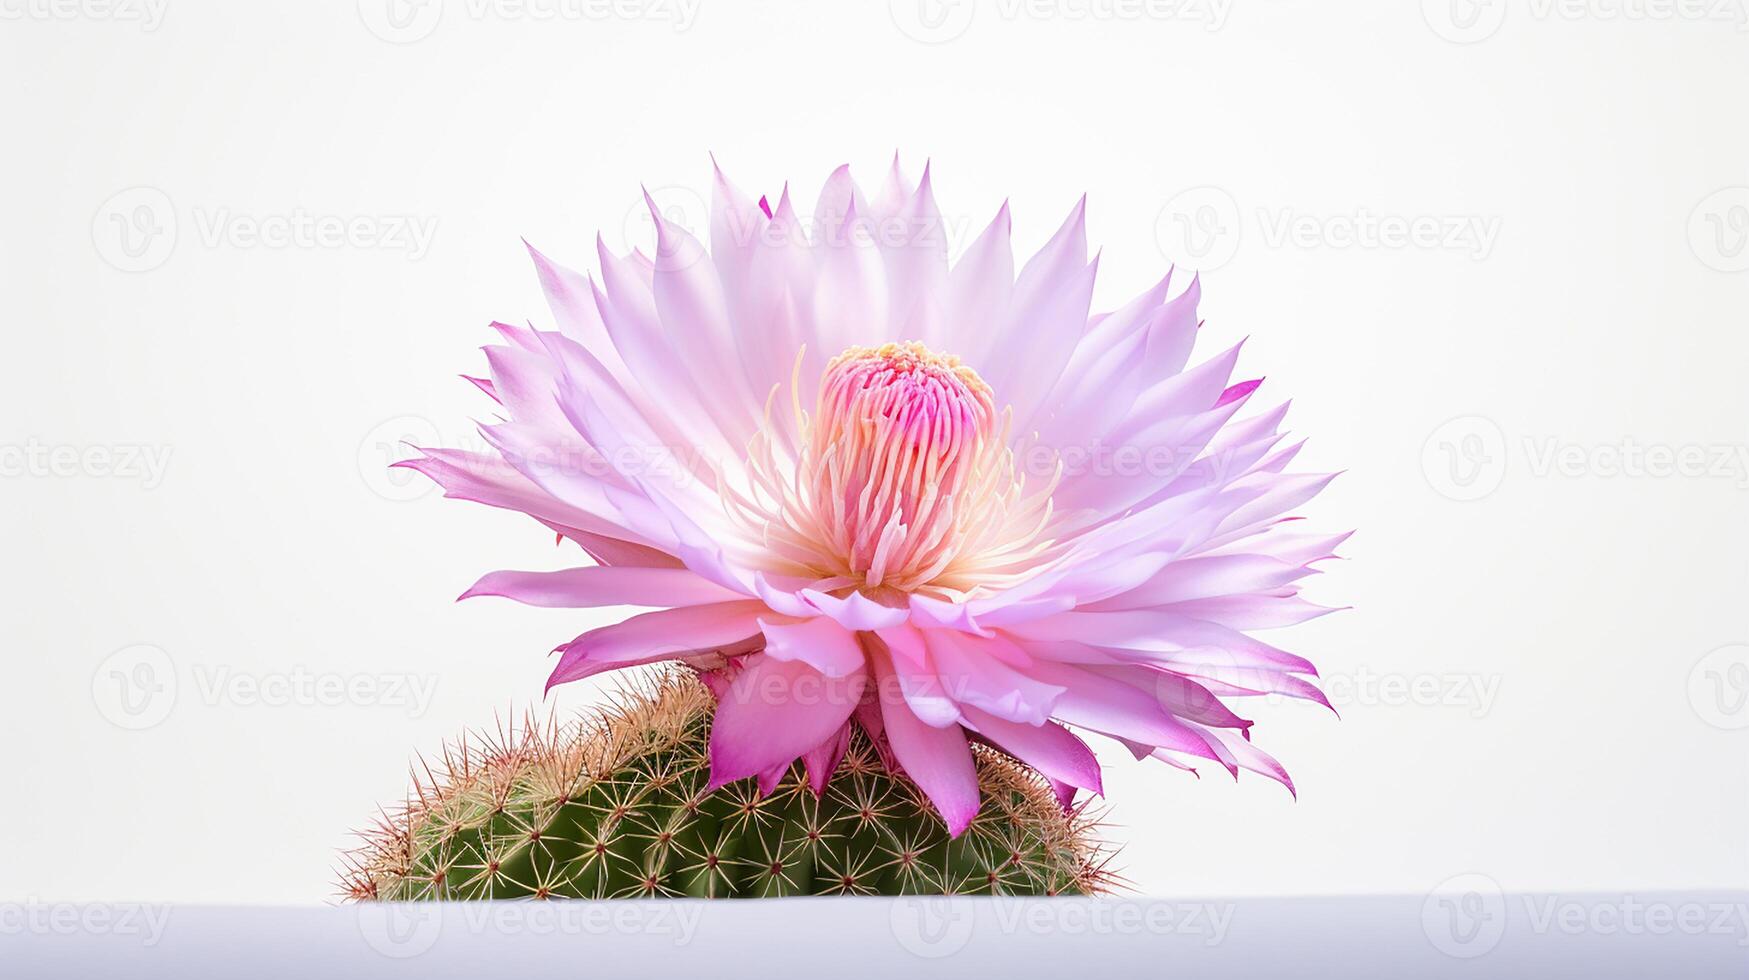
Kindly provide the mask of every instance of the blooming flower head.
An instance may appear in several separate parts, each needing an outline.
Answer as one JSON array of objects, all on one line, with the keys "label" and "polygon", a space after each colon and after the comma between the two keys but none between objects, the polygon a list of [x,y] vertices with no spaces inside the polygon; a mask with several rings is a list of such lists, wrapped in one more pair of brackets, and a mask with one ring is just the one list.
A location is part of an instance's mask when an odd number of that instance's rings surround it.
[{"label": "blooming flower head", "polygon": [[467,592],[556,607],[631,605],[653,609],[564,643],[548,687],[624,667],[676,660],[697,668],[718,696],[710,743],[713,786],[752,776],[769,788],[800,758],[816,790],[824,788],[855,724],[922,789],[956,834],[980,807],[970,742],[989,743],[1038,769],[1067,804],[1077,790],[1101,792],[1100,768],[1082,735],[1108,735],[1136,754],[1188,769],[1202,762],[1291,782],[1227,702],[1271,693],[1323,702],[1311,663],[1251,635],[1329,612],[1298,597],[1298,583],[1346,537],[1294,533],[1290,514],[1331,479],[1287,470],[1299,447],[1283,442],[1284,405],[1248,413],[1259,380],[1233,381],[1238,346],[1196,359],[1198,282],[1175,289],[1170,274],[1114,311],[1089,313],[1097,260],[1088,261],[1081,205],[1016,275],[1006,206],[954,262],[927,173],[912,186],[895,164],[880,193],[867,198],[842,167],[829,178],[810,222],[800,219],[786,190],[774,208],[716,175],[708,248],[650,206],[658,237],[654,255],[599,253],[599,279],[532,255],[551,309],[552,329],[494,324],[504,343],[486,348],[490,378],[473,379],[498,405],[497,420],[480,428],[490,452],[430,448],[406,463],[459,497],[526,513],[591,556],[593,565],[552,572],[491,572]]}]

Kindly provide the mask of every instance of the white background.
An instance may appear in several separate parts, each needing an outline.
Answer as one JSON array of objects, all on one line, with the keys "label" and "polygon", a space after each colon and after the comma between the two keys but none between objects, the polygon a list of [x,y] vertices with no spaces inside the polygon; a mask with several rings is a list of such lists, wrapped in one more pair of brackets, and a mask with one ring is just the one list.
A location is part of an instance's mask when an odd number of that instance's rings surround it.
[{"label": "white background", "polygon": [[[617,247],[647,240],[639,183],[689,221],[715,154],[743,187],[773,193],[790,178],[804,203],[841,161],[872,184],[896,147],[914,167],[930,156],[946,218],[975,233],[1008,196],[1023,251],[1041,242],[1085,190],[1106,306],[1144,287],[1173,259],[1204,268],[1210,343],[1251,336],[1243,371],[1293,403],[1309,466],[1349,471],[1305,511],[1323,529],[1360,531],[1309,594],[1356,609],[1298,628],[1284,643],[1322,664],[1342,719],[1298,702],[1262,708],[1256,735],[1297,777],[1299,802],[1263,778],[1192,777],[1102,750],[1120,863],[1140,892],[1162,894],[1422,892],[1472,873],[1512,890],[1749,886],[1748,468],[1749,152],[1749,38],[1739,5],[1657,6],[1234,0],[1230,3],[728,3],[603,8],[429,0],[397,22],[381,4],[0,0],[0,91],[6,118],[0,242],[6,325],[0,405],[0,731],[7,754],[0,826],[0,898],[321,903],[346,834],[402,790],[412,754],[538,700],[551,646],[622,612],[574,613],[452,598],[486,569],[556,566],[566,556],[529,520],[441,498],[384,471],[399,439],[464,443],[487,403],[455,374],[482,371],[488,320],[546,318],[519,236],[566,263],[588,268],[596,229]],[[299,216],[346,219],[340,241],[263,244],[249,234]],[[1451,241],[1348,240],[1378,217],[1459,231]],[[251,693],[298,678],[354,685],[335,705]],[[1706,461],[1679,474],[1616,459],[1628,444]],[[561,711],[588,704],[595,691],[577,684],[554,698]],[[429,701],[386,686],[410,676]],[[413,248],[402,221],[433,232]]]}]

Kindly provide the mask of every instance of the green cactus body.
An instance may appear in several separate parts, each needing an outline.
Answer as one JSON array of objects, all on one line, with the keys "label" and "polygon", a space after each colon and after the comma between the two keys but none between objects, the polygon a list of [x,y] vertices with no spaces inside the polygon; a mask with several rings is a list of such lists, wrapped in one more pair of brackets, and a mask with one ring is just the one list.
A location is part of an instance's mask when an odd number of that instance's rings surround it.
[{"label": "green cactus body", "polygon": [[976,752],[984,807],[969,828],[955,839],[914,784],[886,768],[869,739],[858,730],[828,788],[816,796],[798,764],[768,796],[747,779],[706,794],[711,695],[690,675],[670,674],[622,695],[597,720],[564,727],[529,725],[470,750],[466,742],[447,753],[443,768],[418,783],[407,805],[366,835],[366,845],[348,855],[345,893],[358,900],[697,897],[749,897],[840,894],[1086,894],[1107,889],[1109,850],[1094,838],[1095,823],[1081,808],[1066,814],[1038,774],[993,749]]}]

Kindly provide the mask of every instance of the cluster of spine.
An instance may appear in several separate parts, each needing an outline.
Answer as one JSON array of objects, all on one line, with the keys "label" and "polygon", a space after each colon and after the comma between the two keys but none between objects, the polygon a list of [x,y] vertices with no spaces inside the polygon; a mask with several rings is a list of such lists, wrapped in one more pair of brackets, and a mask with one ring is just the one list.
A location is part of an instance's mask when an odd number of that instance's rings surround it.
[{"label": "cluster of spine", "polygon": [[342,892],[353,900],[568,898],[741,897],[841,894],[1093,894],[1111,888],[1110,849],[1096,838],[1097,822],[1081,807],[1066,813],[1038,774],[997,751],[980,748],[976,761],[985,804],[976,820],[955,839],[914,783],[888,770],[872,743],[859,731],[824,794],[815,795],[798,764],[771,794],[761,796],[751,779],[706,792],[711,694],[692,676],[675,672],[623,691],[597,717],[566,725],[534,723],[448,748],[441,766],[421,772],[405,805],[382,819],[345,858]]}]

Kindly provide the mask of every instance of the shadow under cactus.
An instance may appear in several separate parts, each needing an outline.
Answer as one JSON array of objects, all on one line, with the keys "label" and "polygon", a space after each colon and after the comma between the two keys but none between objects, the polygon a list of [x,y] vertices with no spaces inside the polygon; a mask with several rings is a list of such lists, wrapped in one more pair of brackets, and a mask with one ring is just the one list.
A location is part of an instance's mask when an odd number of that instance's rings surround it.
[{"label": "shadow under cactus", "polygon": [[407,802],[364,833],[364,845],[346,854],[342,890],[352,900],[707,897],[752,897],[843,894],[1090,894],[1108,891],[1116,880],[1107,868],[1113,850],[1097,837],[1098,821],[1083,804],[1065,812],[1041,776],[1001,752],[980,746],[975,755],[984,805],[974,822],[955,839],[915,784],[887,769],[871,741],[858,729],[828,787],[816,795],[798,763],[769,794],[761,795],[751,778],[706,793],[712,695],[688,673],[667,673],[621,692],[594,717],[567,724],[525,722],[521,728],[465,740],[445,750],[442,764],[415,781]]}]

